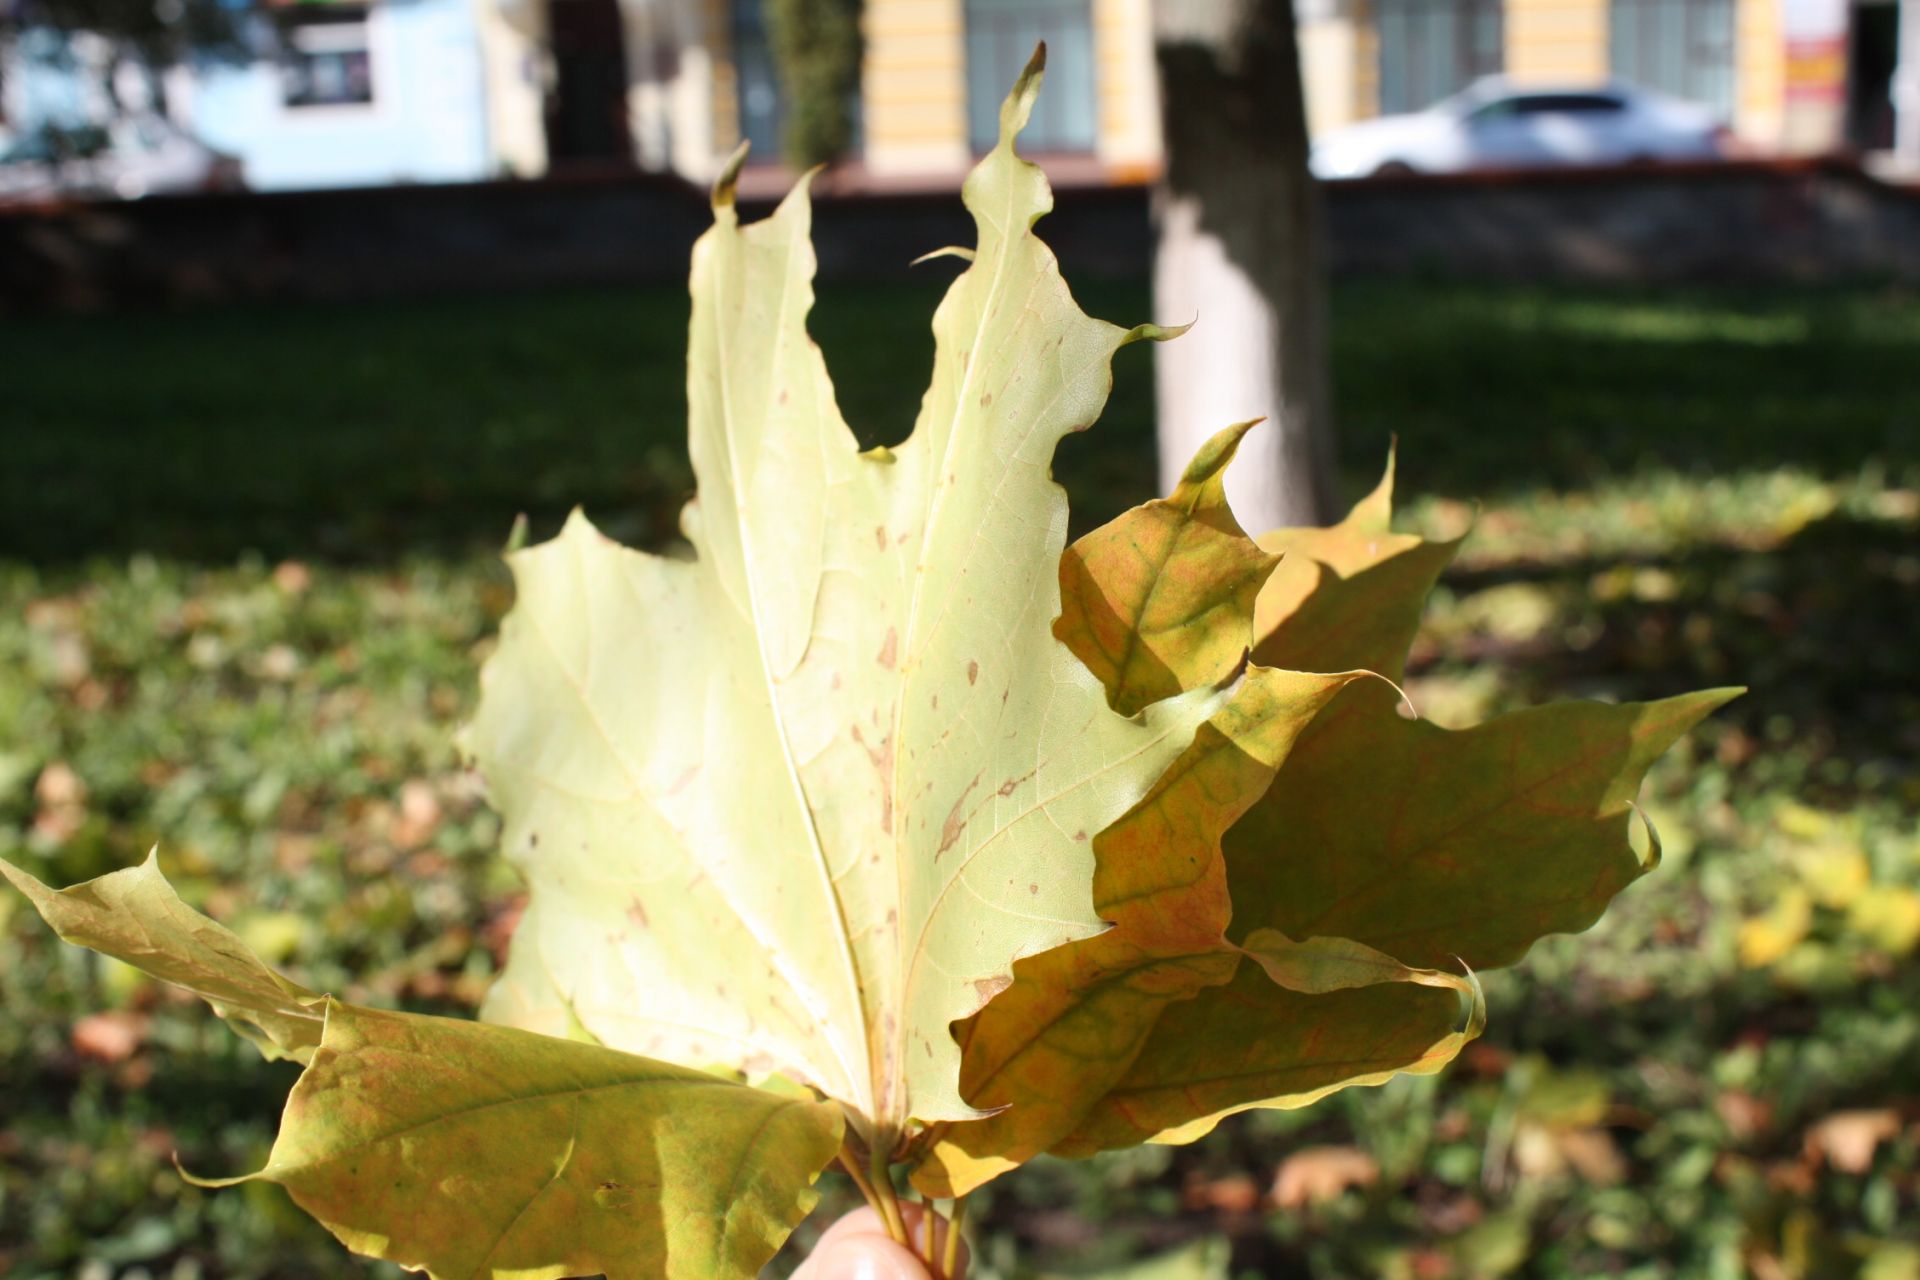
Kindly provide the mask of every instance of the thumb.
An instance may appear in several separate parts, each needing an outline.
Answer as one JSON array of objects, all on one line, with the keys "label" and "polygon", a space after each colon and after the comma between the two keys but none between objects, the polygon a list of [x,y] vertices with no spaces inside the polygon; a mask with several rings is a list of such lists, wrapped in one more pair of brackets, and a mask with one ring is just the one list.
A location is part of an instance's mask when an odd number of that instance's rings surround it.
[{"label": "thumb", "polygon": [[925,1264],[909,1250],[881,1234],[853,1233],[824,1241],[801,1274],[807,1280],[931,1280]]}]

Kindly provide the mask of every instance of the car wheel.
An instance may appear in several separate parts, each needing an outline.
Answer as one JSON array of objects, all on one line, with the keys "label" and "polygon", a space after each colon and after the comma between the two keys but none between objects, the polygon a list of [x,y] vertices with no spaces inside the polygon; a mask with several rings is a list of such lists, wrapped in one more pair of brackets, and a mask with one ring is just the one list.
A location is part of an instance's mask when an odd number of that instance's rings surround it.
[{"label": "car wheel", "polygon": [[1377,166],[1372,172],[1371,176],[1378,177],[1391,177],[1412,175],[1417,171],[1409,164],[1400,160],[1389,160]]}]

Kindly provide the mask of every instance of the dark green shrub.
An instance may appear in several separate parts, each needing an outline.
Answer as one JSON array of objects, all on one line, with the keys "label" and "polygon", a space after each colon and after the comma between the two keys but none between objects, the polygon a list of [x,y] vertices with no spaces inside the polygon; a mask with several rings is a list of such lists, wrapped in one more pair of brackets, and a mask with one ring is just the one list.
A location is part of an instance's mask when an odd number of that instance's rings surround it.
[{"label": "dark green shrub", "polygon": [[766,23],[786,108],[783,141],[785,159],[798,170],[842,158],[852,145],[861,63],[860,0],[765,0]]}]

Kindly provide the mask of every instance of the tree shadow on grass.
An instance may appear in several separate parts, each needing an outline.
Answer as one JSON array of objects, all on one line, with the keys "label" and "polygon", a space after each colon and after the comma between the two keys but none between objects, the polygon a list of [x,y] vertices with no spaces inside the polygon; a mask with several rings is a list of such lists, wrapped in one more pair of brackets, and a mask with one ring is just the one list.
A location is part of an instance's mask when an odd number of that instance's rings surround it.
[{"label": "tree shadow on grass", "polygon": [[1355,466],[1355,447],[1398,433],[1404,490],[1489,500],[1540,489],[1577,490],[1653,468],[1703,476],[1790,466],[1827,478],[1849,477],[1874,460],[1911,472],[1920,462],[1920,382],[1913,374],[1920,343],[1920,301],[1906,291],[1866,288],[1617,290],[1359,281],[1335,293],[1335,361],[1344,457]]},{"label": "tree shadow on grass", "polygon": [[[509,294],[497,298],[292,306],[0,322],[8,363],[0,444],[0,556],[47,565],[139,551],[220,563],[243,552],[381,563],[409,553],[491,551],[523,511],[543,536],[577,503],[624,540],[655,545],[671,539],[692,481],[685,448],[686,293],[664,287]],[[1866,460],[1920,459],[1920,386],[1910,372],[1920,341],[1920,301],[1886,290],[1635,293],[1353,281],[1336,289],[1334,352],[1342,460],[1351,490],[1370,488],[1390,434],[1401,435],[1403,490],[1492,499],[1544,487],[1579,488],[1653,464],[1701,474],[1791,464],[1828,476],[1854,474]],[[825,287],[810,325],[827,355],[843,410],[862,445],[900,440],[910,429],[932,363],[931,316],[949,278],[930,267],[924,281]],[[1154,495],[1152,357],[1145,347],[1119,354],[1113,395],[1098,427],[1063,444],[1056,469],[1074,496],[1078,532]],[[1098,281],[1075,290],[1087,312],[1129,325],[1152,316],[1145,282]],[[1186,341],[1209,341],[1204,317]]]},{"label": "tree shadow on grass", "polygon": [[[499,548],[522,513],[535,539],[552,535],[573,506],[583,507],[607,533],[633,545],[658,548],[677,538],[680,509],[695,487],[686,447],[685,355],[689,302],[683,289],[653,288],[530,294],[490,299],[242,308],[177,315],[139,313],[0,324],[9,362],[0,425],[0,557],[48,567],[139,553],[221,565],[243,554],[377,564],[417,555],[485,555]],[[931,318],[948,279],[935,273],[909,285],[859,285],[826,290],[810,323],[827,356],[842,411],[861,447],[897,442],[910,433],[932,364]],[[1121,353],[1115,397],[1073,484],[1096,523],[1152,495],[1151,358],[1141,348]],[[1134,322],[1146,316],[1143,288],[1096,285],[1081,300],[1092,312]]]}]

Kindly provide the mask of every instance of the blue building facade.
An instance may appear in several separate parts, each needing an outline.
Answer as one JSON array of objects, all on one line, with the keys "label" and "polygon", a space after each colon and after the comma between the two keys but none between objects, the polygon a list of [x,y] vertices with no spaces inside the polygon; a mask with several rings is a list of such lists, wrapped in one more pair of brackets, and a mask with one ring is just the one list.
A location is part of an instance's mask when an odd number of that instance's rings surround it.
[{"label": "blue building facade", "polygon": [[486,78],[475,0],[381,0],[373,5],[312,5],[293,12],[278,51],[243,66],[211,64],[198,69],[180,116],[206,143],[241,158],[250,185],[260,190],[470,180],[494,175],[493,158],[487,135]]},{"label": "blue building facade", "polygon": [[[375,0],[371,3],[305,3],[280,9],[274,22],[259,17],[250,60],[201,62],[166,74],[166,114],[205,143],[240,160],[250,188],[272,190],[478,180],[543,167],[544,156],[525,156],[529,135],[538,150],[540,89],[532,44],[501,24],[487,0]],[[109,108],[85,37],[63,44],[49,33],[35,31],[18,42],[7,73],[7,122],[19,133],[47,124],[65,127],[94,122]]]}]

